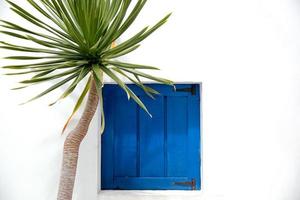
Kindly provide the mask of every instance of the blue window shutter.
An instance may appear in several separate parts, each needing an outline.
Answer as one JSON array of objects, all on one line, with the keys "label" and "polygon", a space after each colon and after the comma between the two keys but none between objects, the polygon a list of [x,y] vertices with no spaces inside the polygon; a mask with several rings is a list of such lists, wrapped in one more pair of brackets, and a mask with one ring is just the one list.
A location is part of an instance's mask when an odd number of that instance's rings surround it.
[{"label": "blue window shutter", "polygon": [[[200,106],[200,90],[199,85],[183,84],[176,85],[178,91],[174,91],[173,87],[156,84],[148,84],[162,94],[158,96],[154,100],[145,95],[143,91],[134,85],[128,85],[141,99],[145,104],[153,117],[151,118],[133,101],[128,101],[125,93],[116,85],[111,85],[104,86],[104,108],[106,119],[106,128],[102,138],[102,143],[101,147],[102,155],[102,160],[101,179],[102,189],[153,190],[183,190],[200,189]],[[194,188],[189,184],[195,183]]]},{"label": "blue window shutter", "polygon": [[[142,177],[164,177],[166,173],[165,172],[166,165],[165,164],[165,158],[164,151],[165,153],[164,130],[164,125],[165,121],[164,116],[164,97],[157,97],[153,103],[153,99],[143,96],[141,99],[145,104],[152,114],[152,118],[145,112],[141,109],[139,109],[140,119],[139,131],[138,131],[140,146],[140,156],[139,154],[140,160],[140,171],[139,175]],[[155,151],[152,150],[155,149]]]}]

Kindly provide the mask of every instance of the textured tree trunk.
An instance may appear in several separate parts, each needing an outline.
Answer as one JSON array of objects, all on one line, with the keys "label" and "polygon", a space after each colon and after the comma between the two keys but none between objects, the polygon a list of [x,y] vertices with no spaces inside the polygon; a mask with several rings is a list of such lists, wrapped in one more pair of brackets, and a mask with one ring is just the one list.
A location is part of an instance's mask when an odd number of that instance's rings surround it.
[{"label": "textured tree trunk", "polygon": [[72,197],[75,179],[76,174],[78,157],[79,149],[81,143],[86,135],[91,121],[97,109],[99,98],[97,91],[96,86],[93,80],[91,86],[89,93],[87,103],[79,122],[74,130],[71,131],[67,137],[64,144],[63,156],[63,160],[60,179],[58,195],[57,200],[72,200]]}]

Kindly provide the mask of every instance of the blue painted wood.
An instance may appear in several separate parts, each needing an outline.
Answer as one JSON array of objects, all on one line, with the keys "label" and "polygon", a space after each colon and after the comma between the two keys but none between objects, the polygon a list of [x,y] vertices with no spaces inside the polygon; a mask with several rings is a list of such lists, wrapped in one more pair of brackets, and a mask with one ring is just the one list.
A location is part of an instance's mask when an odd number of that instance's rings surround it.
[{"label": "blue painted wood", "polygon": [[159,97],[155,100],[152,99],[146,96],[142,96],[141,100],[144,102],[147,108],[151,110],[152,118],[149,117],[149,115],[140,109],[140,132],[139,130],[140,136],[140,167],[141,171],[140,176],[143,177],[164,177],[164,165],[165,161],[163,151],[164,153],[164,102],[162,97]]},{"label": "blue painted wood", "polygon": [[[201,122],[200,118],[201,116],[199,112],[201,109],[200,96],[189,96],[188,99],[188,139],[187,143],[188,145],[188,154],[189,172],[188,170],[189,177],[199,177],[199,180],[201,180],[201,174],[199,169],[202,165],[201,164],[201,157],[199,157],[200,154],[201,156],[201,148],[200,146],[201,142],[200,133],[199,135],[201,125],[200,122]],[[196,189],[200,190],[201,188],[201,181],[197,181],[196,184]],[[197,85],[197,90],[200,91],[199,85]],[[194,158],[198,156],[199,160]]]},{"label": "blue painted wood", "polygon": [[139,190],[185,190],[190,189],[185,186],[181,185],[175,185],[174,182],[184,182],[189,181],[188,177],[133,177],[135,178],[129,177],[131,178],[125,177],[116,177],[115,182],[115,183],[118,187],[118,189],[135,190],[137,189],[137,185]]},{"label": "blue painted wood", "polygon": [[[162,94],[159,96],[188,96],[192,94],[188,92],[174,92],[174,87],[166,85],[156,84],[145,84],[156,90],[157,90]],[[104,88],[104,93],[107,95],[112,96],[123,96],[126,94],[118,85],[114,84],[106,84]],[[145,95],[144,91],[137,86],[132,84],[128,84],[129,88],[133,90],[138,96],[143,96]],[[176,84],[176,89],[179,89],[191,87],[192,84]],[[195,96],[199,96],[200,95],[199,86],[200,85],[196,84],[196,88],[197,88]]]},{"label": "blue painted wood", "polygon": [[188,153],[187,151],[188,143],[187,145],[188,129],[188,122],[187,97],[178,97],[169,96],[167,99],[167,133],[168,137],[167,142],[167,158],[168,170],[167,177],[183,177],[187,175],[188,169],[189,164],[187,158]]},{"label": "blue painted wood", "polygon": [[[197,90],[195,96],[188,92],[175,92],[173,87],[157,84],[150,84],[148,85],[162,93],[153,100],[146,96],[142,90],[134,85],[128,85],[142,100],[154,117],[152,119],[132,101],[127,101],[125,92],[116,85],[109,84],[104,87],[104,108],[106,119],[106,128],[102,138],[102,189],[143,189],[162,190],[166,189],[171,190],[191,190],[192,188],[188,186],[177,185],[173,182],[191,181],[196,178],[196,189],[200,189],[200,91],[199,85],[196,85]],[[184,88],[191,87],[191,84],[177,84],[176,88]]]},{"label": "blue painted wood", "polygon": [[137,115],[138,107],[136,103],[132,101],[127,101],[129,100],[119,97],[114,100],[114,131],[113,129],[114,135],[114,176],[124,176],[137,177],[137,119],[138,121]]},{"label": "blue painted wood", "polygon": [[114,179],[113,167],[108,167],[110,166],[114,166],[114,149],[113,145],[114,143],[113,138],[114,134],[113,130],[114,124],[114,102],[109,95],[104,95],[104,96],[103,100],[105,105],[104,108],[105,116],[105,120],[110,123],[106,123],[105,130],[105,134],[102,135],[101,142],[101,151],[99,155],[101,155],[101,183],[102,189],[109,189],[114,187],[113,179]]}]

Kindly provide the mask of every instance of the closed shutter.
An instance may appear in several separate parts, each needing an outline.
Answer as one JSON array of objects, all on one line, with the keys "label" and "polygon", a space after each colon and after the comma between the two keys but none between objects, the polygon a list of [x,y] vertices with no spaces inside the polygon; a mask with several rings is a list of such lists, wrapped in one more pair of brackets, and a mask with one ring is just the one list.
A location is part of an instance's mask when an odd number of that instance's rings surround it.
[{"label": "closed shutter", "polygon": [[152,118],[146,113],[132,100],[128,101],[126,94],[116,85],[110,85],[104,86],[104,108],[106,120],[106,128],[102,138],[102,146],[101,144],[102,157],[101,184],[103,189],[138,190],[200,190],[200,92],[199,85],[193,84],[180,84],[176,85],[177,91],[172,87],[158,84],[151,84],[147,85],[162,93],[153,100],[149,97],[140,89],[134,85],[128,85],[142,100],[152,115]]}]

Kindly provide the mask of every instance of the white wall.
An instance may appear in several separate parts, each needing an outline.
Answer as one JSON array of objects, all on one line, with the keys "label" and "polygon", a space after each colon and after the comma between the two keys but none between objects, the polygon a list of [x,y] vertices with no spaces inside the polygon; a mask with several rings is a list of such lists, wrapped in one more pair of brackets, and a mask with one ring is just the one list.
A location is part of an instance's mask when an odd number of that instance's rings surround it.
[{"label": "white wall", "polygon": [[[130,33],[141,28],[143,24],[152,24],[168,11],[174,11],[173,16],[167,25],[146,41],[141,49],[125,59],[139,63],[144,63],[161,66],[163,70],[159,74],[177,81],[203,81],[203,189],[198,199],[209,200],[246,200],[250,199],[265,200],[300,200],[300,194],[297,190],[300,183],[300,78],[300,60],[298,55],[300,51],[300,3],[296,0],[212,0],[208,1],[198,0],[165,0],[163,1],[149,1],[142,15]],[[30,89],[22,93],[9,91],[16,79],[1,76],[0,81],[0,95],[1,99],[0,110],[0,199],[7,200],[46,200],[55,199],[63,140],[59,133],[74,101],[74,97],[52,108],[46,107],[52,96],[22,107],[16,105],[38,90]],[[78,200],[96,200],[96,178],[97,136],[97,118],[83,146],[78,179],[81,185],[77,184],[75,194]],[[110,193],[100,193],[100,200],[114,199]],[[12,18],[10,13],[5,13],[1,4],[1,16]]]}]

